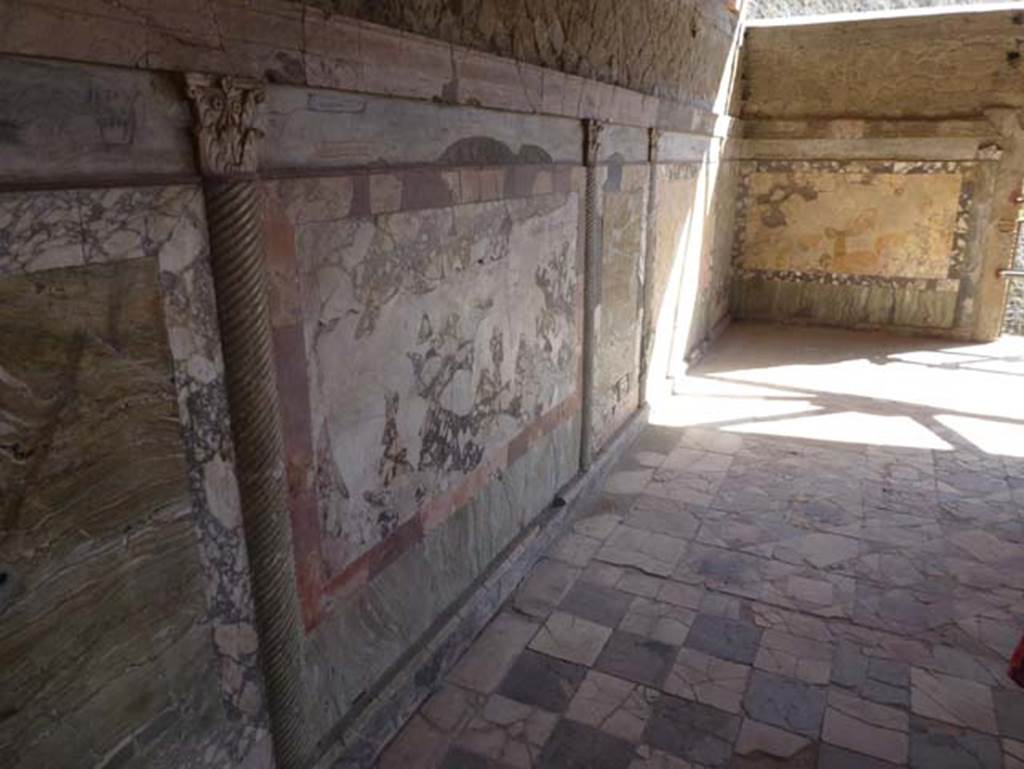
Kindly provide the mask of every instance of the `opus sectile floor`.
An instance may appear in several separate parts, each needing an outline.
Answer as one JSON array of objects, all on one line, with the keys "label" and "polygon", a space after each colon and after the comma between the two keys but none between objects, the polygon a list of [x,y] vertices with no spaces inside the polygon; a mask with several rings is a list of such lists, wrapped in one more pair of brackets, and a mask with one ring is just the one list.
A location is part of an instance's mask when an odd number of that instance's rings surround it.
[{"label": "opus sectile floor", "polygon": [[1006,662],[1024,627],[1024,339],[971,346],[840,331],[734,325],[670,398],[654,407],[651,425],[610,475],[603,494],[543,559],[438,690],[380,757],[380,769],[518,767],[637,769],[796,767],[835,769],[909,766],[924,769],[1024,769],[1024,693],[1005,678]]}]

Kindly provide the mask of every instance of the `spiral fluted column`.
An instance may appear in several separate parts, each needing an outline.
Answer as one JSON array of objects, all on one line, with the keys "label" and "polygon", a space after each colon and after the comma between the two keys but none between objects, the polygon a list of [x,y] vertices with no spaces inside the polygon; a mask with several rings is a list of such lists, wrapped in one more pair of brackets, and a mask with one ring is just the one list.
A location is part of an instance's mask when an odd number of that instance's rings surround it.
[{"label": "spiral fluted column", "polygon": [[601,249],[599,240],[597,160],[600,148],[601,122],[591,119],[584,122],[585,136],[584,156],[585,166],[585,216],[583,344],[580,461],[580,471],[586,471],[592,464],[594,452],[593,433],[595,415],[594,400],[596,353],[595,349],[597,314],[600,302],[599,287]]},{"label": "spiral fluted column", "polygon": [[193,105],[199,164],[203,174],[208,233],[242,513],[275,758],[278,769],[300,769],[307,766],[310,752],[302,712],[301,685],[303,639],[287,498],[285,453],[271,338],[257,176],[258,108],[264,97],[260,82],[189,74],[186,88]]}]

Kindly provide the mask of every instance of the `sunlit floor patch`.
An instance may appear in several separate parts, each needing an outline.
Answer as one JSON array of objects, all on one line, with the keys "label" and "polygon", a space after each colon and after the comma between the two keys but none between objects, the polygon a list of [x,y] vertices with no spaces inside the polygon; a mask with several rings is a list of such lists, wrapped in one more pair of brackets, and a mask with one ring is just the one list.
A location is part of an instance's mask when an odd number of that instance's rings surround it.
[{"label": "sunlit floor patch", "polygon": [[988,454],[1016,457],[1024,457],[1024,424],[1019,423],[952,415],[940,414],[935,417],[936,421],[955,431],[972,444]]},{"label": "sunlit floor patch", "polygon": [[952,449],[950,445],[918,422],[908,416],[887,416],[849,411],[845,412],[805,416],[733,425],[721,428],[729,432],[778,436],[868,445],[948,451]]}]

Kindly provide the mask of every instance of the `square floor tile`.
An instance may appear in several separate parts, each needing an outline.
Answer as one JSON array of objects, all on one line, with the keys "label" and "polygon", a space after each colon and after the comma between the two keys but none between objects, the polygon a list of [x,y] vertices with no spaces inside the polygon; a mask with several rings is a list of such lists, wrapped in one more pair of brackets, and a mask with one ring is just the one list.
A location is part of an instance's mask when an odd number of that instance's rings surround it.
[{"label": "square floor tile", "polygon": [[500,614],[488,625],[455,667],[449,677],[451,682],[479,692],[490,692],[499,684],[507,671],[539,628],[538,624],[519,614],[507,611]]},{"label": "square floor tile", "polygon": [[708,767],[727,767],[732,752],[732,746],[739,732],[740,720],[738,716],[707,706],[677,698],[670,695],[663,695],[655,705],[645,731],[645,741],[652,746],[692,763]]},{"label": "square floor tile", "polygon": [[895,764],[832,745],[823,743],[819,747],[819,758],[818,769],[898,769]]},{"label": "square floor tile", "polygon": [[571,662],[588,666],[592,666],[612,632],[610,628],[557,610],[548,619],[529,644],[530,649]]},{"label": "square floor tile", "polygon": [[652,575],[666,577],[671,574],[685,551],[686,543],[680,539],[627,526],[621,524],[605,542],[595,557],[599,560],[618,565],[633,567]]},{"label": "square floor tile", "polygon": [[634,597],[614,588],[580,580],[573,587],[563,600],[559,607],[561,611],[613,628],[617,627],[625,615]]},{"label": "square floor tile", "polygon": [[741,704],[751,671],[749,667],[717,658],[694,649],[682,648],[663,685],[665,691],[681,698],[709,705],[729,712],[740,713]]},{"label": "square floor tile", "polygon": [[631,527],[683,539],[691,539],[700,526],[700,521],[688,508],[686,504],[665,498],[647,495],[640,495],[624,522]]},{"label": "square floor tile", "polygon": [[940,674],[914,667],[911,672],[911,709],[917,715],[982,732],[994,734],[998,731],[991,688],[965,679]]},{"label": "square floor tile", "polygon": [[758,669],[814,684],[829,684],[832,652],[830,645],[818,642],[773,629],[764,631],[754,664]]},{"label": "square floor tile", "polygon": [[515,769],[529,769],[534,766],[543,747],[549,738],[558,720],[556,714],[498,695],[492,695],[456,739],[458,747],[507,767]]},{"label": "square floor tile", "polygon": [[818,737],[825,711],[826,695],[824,688],[811,685],[754,669],[744,700],[745,711],[753,719],[814,739]]},{"label": "square floor tile", "polygon": [[892,708],[862,699],[842,689],[834,688],[828,692],[828,704],[822,729],[822,741],[898,764],[907,763],[909,740],[907,734],[909,726],[908,715],[904,710]]},{"label": "square floor tile", "polygon": [[438,769],[490,769],[491,766],[485,757],[470,752],[458,747],[450,749]]},{"label": "square floor tile", "polygon": [[633,743],[640,743],[645,725],[649,717],[652,704],[659,696],[657,690],[591,669],[580,686],[566,713],[566,718],[592,726]]},{"label": "square floor tile", "polygon": [[650,686],[660,687],[673,663],[677,651],[676,647],[629,633],[617,631],[611,637],[595,663],[597,669],[615,676]]},{"label": "square floor tile", "polygon": [[689,631],[690,625],[696,615],[694,611],[668,603],[637,596],[630,606],[628,611],[619,626],[621,630],[677,647],[682,645]]},{"label": "square floor tile", "polygon": [[695,619],[686,638],[685,646],[699,650],[716,657],[748,665],[754,661],[761,638],[762,630],[756,626],[744,621],[700,613]]},{"label": "square floor tile", "polygon": [[1024,741],[1024,690],[1015,689],[1013,690],[994,690],[993,695],[996,709],[997,721],[1000,734],[1018,741]]},{"label": "square floor tile", "polygon": [[999,769],[1003,766],[1001,744],[995,737],[914,716],[911,720],[910,743],[910,768],[915,769]]},{"label": "square floor tile", "polygon": [[738,763],[742,766],[750,765],[773,766],[815,766],[817,755],[816,745],[806,738],[769,725],[745,718],[742,723],[739,736],[734,747],[736,757],[749,757],[748,763],[741,763],[734,758],[734,765]]},{"label": "square floor tile", "polygon": [[563,712],[568,706],[586,673],[585,667],[527,650],[523,652],[510,669],[498,689],[498,693],[511,699],[557,713]]},{"label": "square floor tile", "polygon": [[1002,739],[1002,745],[1004,756],[1004,769],[1024,769],[1024,742],[1007,739]]},{"label": "square floor tile", "polygon": [[559,561],[542,557],[536,564],[529,575],[517,589],[514,600],[515,607],[524,614],[540,618],[545,618],[562,599],[580,574],[580,570]]},{"label": "square floor tile", "polygon": [[628,742],[587,725],[564,719],[557,726],[544,748],[539,763],[540,769],[628,769],[636,754],[634,746]]},{"label": "square floor tile", "polygon": [[571,532],[562,536],[549,551],[548,556],[559,561],[566,563],[572,566],[581,568],[586,566],[601,545],[601,540],[575,532]]}]

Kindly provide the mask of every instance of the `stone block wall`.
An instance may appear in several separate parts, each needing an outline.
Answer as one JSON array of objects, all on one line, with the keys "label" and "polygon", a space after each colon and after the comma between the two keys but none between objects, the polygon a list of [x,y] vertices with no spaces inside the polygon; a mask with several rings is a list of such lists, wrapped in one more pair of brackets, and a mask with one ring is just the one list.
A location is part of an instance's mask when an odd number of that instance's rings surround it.
[{"label": "stone block wall", "polygon": [[[706,99],[731,92],[737,18],[710,4],[682,4],[668,17],[673,25],[713,18],[713,30],[658,71],[676,85],[634,90],[577,76],[567,62],[551,70],[289,3],[215,0],[188,13],[155,7],[145,14],[103,3],[81,10],[50,0],[0,7],[0,297],[0,765],[15,767],[271,767],[273,732],[243,519],[211,256],[209,189],[195,158],[192,116],[182,73],[193,70],[262,81],[266,97],[259,107],[259,229],[263,251],[296,577],[292,590],[301,612],[300,697],[310,765],[370,766],[376,751],[498,607],[566,515],[561,501],[594,475],[581,472],[581,442],[589,434],[598,465],[641,409],[646,388],[661,388],[723,318],[730,253],[733,122]],[[594,243],[587,251],[587,176],[594,180]],[[590,120],[603,124],[595,155],[584,147]]]},{"label": "stone block wall", "polygon": [[1000,3],[1010,5],[1013,0],[946,0],[746,0],[750,5],[749,14],[752,19],[790,18],[802,16],[847,13],[875,12],[895,10],[940,9],[949,6],[977,5],[982,4],[991,5]]},{"label": "stone block wall", "polygon": [[743,115],[745,119],[735,238],[733,306],[738,317],[898,330],[982,340],[998,336],[1006,289],[995,270],[1009,265],[1022,169],[1018,51],[1021,19],[1017,13],[995,11],[784,27],[749,27],[745,46]]},{"label": "stone block wall", "polygon": [[710,108],[714,101],[733,36],[735,20],[727,0],[634,0],[627,3],[607,0],[435,0],[315,0],[321,8],[493,54],[675,100]]}]

